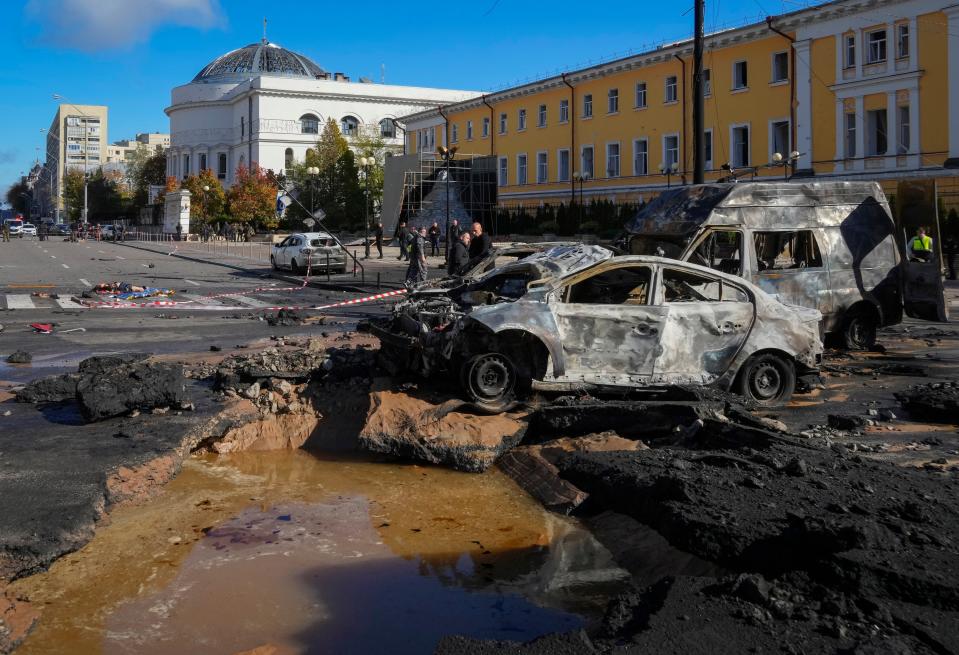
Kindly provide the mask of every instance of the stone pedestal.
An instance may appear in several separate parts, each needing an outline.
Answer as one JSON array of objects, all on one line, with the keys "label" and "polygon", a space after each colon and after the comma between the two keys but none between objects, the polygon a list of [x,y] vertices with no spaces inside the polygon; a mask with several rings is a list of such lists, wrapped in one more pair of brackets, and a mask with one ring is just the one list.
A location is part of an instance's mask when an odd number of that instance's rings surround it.
[{"label": "stone pedestal", "polygon": [[163,234],[177,234],[177,225],[181,225],[181,232],[184,236],[189,233],[190,223],[190,216],[191,194],[188,190],[170,191],[165,195],[164,206]]}]

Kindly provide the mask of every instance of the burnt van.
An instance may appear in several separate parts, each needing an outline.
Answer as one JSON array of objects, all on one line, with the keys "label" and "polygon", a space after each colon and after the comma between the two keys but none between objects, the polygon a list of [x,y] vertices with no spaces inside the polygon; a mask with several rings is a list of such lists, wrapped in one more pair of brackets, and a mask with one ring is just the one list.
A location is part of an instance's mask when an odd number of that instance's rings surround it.
[{"label": "burnt van", "polygon": [[666,191],[639,210],[627,226],[629,251],[633,254],[659,254],[741,276],[786,303],[817,309],[823,314],[822,332],[837,337],[847,349],[868,349],[875,343],[877,328],[901,322],[903,315],[934,321],[947,321],[939,261],[910,262],[906,255],[904,235],[898,232],[884,193],[876,182],[739,182],[688,186]]}]

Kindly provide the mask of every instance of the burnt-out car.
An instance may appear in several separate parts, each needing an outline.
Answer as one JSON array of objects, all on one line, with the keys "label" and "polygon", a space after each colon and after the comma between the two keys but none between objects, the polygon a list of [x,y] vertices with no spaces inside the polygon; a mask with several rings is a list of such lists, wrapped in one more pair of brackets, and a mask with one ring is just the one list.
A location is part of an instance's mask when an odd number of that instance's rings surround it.
[{"label": "burnt-out car", "polygon": [[798,376],[815,372],[823,352],[819,334],[820,311],[783,304],[743,278],[697,265],[655,256],[615,256],[603,247],[585,245],[552,249],[491,271],[476,281],[448,290],[435,289],[414,293],[396,306],[391,316],[371,326],[380,339],[388,362],[430,376],[446,372],[456,376],[470,400],[491,410],[500,410],[531,389],[560,391],[652,388],[676,385],[711,385],[736,390],[763,406],[779,406],[792,396]]}]

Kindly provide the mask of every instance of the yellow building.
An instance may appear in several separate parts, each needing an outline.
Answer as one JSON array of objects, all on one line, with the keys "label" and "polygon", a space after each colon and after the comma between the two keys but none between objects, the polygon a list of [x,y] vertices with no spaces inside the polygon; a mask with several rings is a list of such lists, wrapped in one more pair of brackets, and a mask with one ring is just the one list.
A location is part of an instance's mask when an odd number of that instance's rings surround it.
[{"label": "yellow building", "polygon": [[[949,205],[959,204],[959,4],[954,0],[841,0],[770,18],[765,22],[706,35],[704,65],[707,74],[705,108],[707,182],[729,175],[726,165],[744,179],[791,175],[796,178],[880,180],[891,189],[900,178],[935,178]],[[601,198],[622,202],[646,199],[668,186],[692,181],[692,44],[690,40],[404,117],[407,154],[431,155],[439,145],[456,145],[461,155],[495,155],[500,207],[529,206]],[[778,152],[787,160],[793,152],[799,153],[790,167],[774,164]]]}]

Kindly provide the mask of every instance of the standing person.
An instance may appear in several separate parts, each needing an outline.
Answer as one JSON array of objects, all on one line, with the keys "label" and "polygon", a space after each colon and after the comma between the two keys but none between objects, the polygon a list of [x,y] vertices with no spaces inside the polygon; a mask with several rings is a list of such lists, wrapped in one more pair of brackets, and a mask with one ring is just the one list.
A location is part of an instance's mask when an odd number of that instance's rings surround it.
[{"label": "standing person", "polygon": [[452,276],[462,276],[468,269],[469,259],[469,248],[471,236],[469,232],[463,232],[460,236],[454,243],[449,253],[447,269],[448,274]]},{"label": "standing person", "polygon": [[381,259],[383,258],[383,237],[384,231],[383,222],[378,222],[374,232],[375,244],[377,250],[379,255],[378,258]]},{"label": "standing person", "polygon": [[409,286],[424,282],[427,277],[426,242],[427,231],[424,227],[417,232],[415,230],[411,232],[411,248],[409,256],[409,264],[406,276],[406,284]]},{"label": "standing person", "polygon": [[909,255],[918,260],[925,261],[929,261],[932,255],[932,249],[933,241],[931,237],[927,236],[924,227],[919,227],[915,236],[910,241],[908,245]]},{"label": "standing person", "polygon": [[439,241],[441,233],[438,223],[434,221],[431,226],[428,233],[431,249],[430,256],[436,256],[439,251]]},{"label": "standing person", "polygon": [[410,235],[405,222],[400,222],[395,236],[399,246],[399,256],[396,258],[401,261],[407,258],[407,240]]},{"label": "standing person", "polygon": [[457,242],[459,242],[462,232],[457,219],[452,219],[449,225],[448,231],[445,237],[446,245],[447,261],[449,258],[449,254]]},{"label": "standing person", "polygon": [[117,238],[120,242],[124,242],[125,240],[125,236],[126,228],[124,225],[120,225],[118,228],[117,234]]},{"label": "standing person", "polygon": [[948,268],[948,280],[956,280],[956,259],[959,254],[959,243],[955,235],[949,235],[944,239],[943,250]]},{"label": "standing person", "polygon": [[8,221],[4,221],[2,228],[2,232],[3,242],[10,242],[10,229]]},{"label": "standing person", "polygon": [[492,244],[491,239],[488,235],[484,233],[482,226],[479,222],[472,223],[472,235],[469,252],[471,261],[479,259],[488,255],[491,249]]},{"label": "standing person", "polygon": [[175,229],[176,233],[176,241],[180,241],[182,237],[182,225],[179,221],[176,225]]}]

